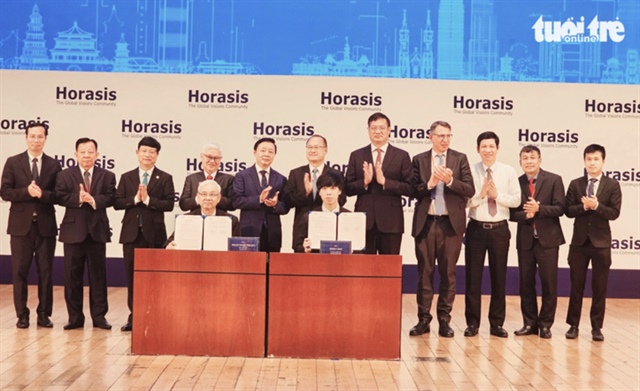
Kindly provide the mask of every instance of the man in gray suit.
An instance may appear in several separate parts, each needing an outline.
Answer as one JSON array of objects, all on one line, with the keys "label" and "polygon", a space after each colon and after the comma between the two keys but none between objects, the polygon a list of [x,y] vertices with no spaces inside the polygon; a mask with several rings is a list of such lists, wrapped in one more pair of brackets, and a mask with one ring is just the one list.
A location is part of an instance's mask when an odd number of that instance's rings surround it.
[{"label": "man in gray suit", "polygon": [[413,220],[412,235],[415,239],[415,250],[418,263],[418,278],[417,297],[419,322],[411,329],[410,336],[416,336],[430,332],[430,322],[432,318],[430,311],[434,293],[433,278],[436,258],[440,275],[439,297],[437,307],[437,316],[439,323],[439,336],[450,338],[454,336],[454,331],[449,325],[451,312],[456,292],[456,265],[461,249],[466,219],[465,209],[468,198],[474,195],[475,190],[472,176],[466,155],[449,148],[452,135],[450,125],[444,121],[436,121],[431,125],[429,137],[432,143],[432,149],[417,155],[413,159],[414,179],[417,201]]}]

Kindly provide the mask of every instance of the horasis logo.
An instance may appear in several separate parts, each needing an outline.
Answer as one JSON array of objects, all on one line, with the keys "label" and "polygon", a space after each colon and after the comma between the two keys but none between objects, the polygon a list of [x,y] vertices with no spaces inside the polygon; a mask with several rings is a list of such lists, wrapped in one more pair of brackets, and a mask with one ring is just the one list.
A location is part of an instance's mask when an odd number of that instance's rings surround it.
[{"label": "horasis logo", "polygon": [[564,22],[556,21],[545,21],[541,15],[531,28],[534,30],[534,39],[538,42],[612,42],[617,43],[623,41],[625,37],[625,28],[623,23],[617,18],[613,21],[602,21],[598,19],[598,14],[585,26],[585,19],[582,15],[577,22],[572,16]]}]

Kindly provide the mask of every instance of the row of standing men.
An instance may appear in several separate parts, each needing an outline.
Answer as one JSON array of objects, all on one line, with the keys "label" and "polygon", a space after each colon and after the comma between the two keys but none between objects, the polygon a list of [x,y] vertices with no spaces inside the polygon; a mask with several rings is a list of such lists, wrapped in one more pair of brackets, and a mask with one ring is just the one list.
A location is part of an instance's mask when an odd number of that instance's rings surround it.
[{"label": "row of standing men", "polygon": [[[410,158],[408,152],[389,144],[390,120],[385,114],[375,113],[366,120],[370,144],[351,153],[339,204],[344,205],[347,196],[357,196],[355,211],[367,213],[365,254],[399,254],[405,224],[401,196],[417,197],[412,228],[418,265],[418,322],[409,332],[413,337],[430,332],[434,272],[437,260],[440,283],[436,313],[441,337],[454,337],[454,330],[449,326],[456,289],[456,264],[465,238],[465,337],[476,336],[480,325],[481,284],[485,256],[488,252],[491,289],[489,316],[490,334],[504,338],[506,268],[510,238],[508,219],[518,223],[517,248],[520,273],[521,307],[524,325],[515,335],[539,334],[550,339],[557,301],[558,247],[565,242],[558,218],[563,214],[576,219],[568,258],[571,272],[571,293],[567,322],[571,326],[565,337],[572,339],[578,337],[583,295],[589,261],[593,262],[591,322],[593,339],[601,342],[608,274],[611,261],[609,221],[619,217],[621,202],[620,184],[602,174],[606,149],[594,143],[584,150],[586,175],[571,181],[566,198],[561,177],[540,168],[541,152],[535,145],[522,148],[519,160],[524,173],[519,179],[514,168],[497,161],[499,138],[493,131],[479,134],[476,147],[482,161],[470,167],[465,154],[449,148],[452,136],[450,124],[441,120],[431,124],[429,135],[433,148]],[[3,170],[0,196],[11,203],[8,230],[11,240],[14,299],[19,328],[29,327],[26,279],[34,254],[39,277],[37,317],[38,326],[52,327],[52,264],[57,230],[53,206],[56,202],[66,208],[58,239],[64,243],[65,295],[69,317],[65,330],[84,327],[82,278],[86,261],[90,285],[90,310],[94,327],[111,329],[104,316],[108,310],[106,280],[106,245],[111,235],[105,208],[125,209],[120,236],[128,285],[128,307],[132,311],[134,249],[168,246],[164,213],[174,209],[174,187],[171,175],[155,167],[161,144],[153,137],[141,138],[136,153],[140,166],[122,175],[117,186],[114,173],[93,165],[98,158],[97,141],[85,137],[76,141],[77,166],[61,171],[59,163],[42,152],[49,131],[45,124],[33,123],[26,130],[27,151],[9,158]],[[182,210],[198,213],[202,197],[198,197],[198,184],[209,179],[218,183],[215,199],[220,214],[239,208],[241,236],[260,237],[260,251],[279,252],[282,242],[280,216],[295,208],[293,241],[303,229],[303,218],[310,210],[321,210],[316,185],[317,178],[328,172],[343,174],[325,164],[328,147],[326,138],[316,134],[306,141],[308,164],[291,170],[288,179],[270,167],[278,150],[274,139],[264,138],[254,143],[255,164],[234,176],[219,171],[223,150],[215,143],[205,145],[201,152],[202,171],[187,176],[179,203]],[[537,271],[542,283],[542,306],[538,312],[535,281]],[[132,330],[132,312],[121,331]],[[293,243],[295,251],[303,251]]]}]

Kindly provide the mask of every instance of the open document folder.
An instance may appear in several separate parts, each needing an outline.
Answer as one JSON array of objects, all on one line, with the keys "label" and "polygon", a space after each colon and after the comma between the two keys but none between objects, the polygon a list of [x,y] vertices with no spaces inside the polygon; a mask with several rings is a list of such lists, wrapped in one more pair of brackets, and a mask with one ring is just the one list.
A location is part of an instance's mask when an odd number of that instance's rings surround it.
[{"label": "open document folder", "polygon": [[352,245],[352,250],[364,250],[366,241],[366,214],[361,212],[345,213],[337,213],[327,212],[315,211],[309,213],[308,226],[308,237],[312,244],[312,249],[320,249],[321,241],[350,241]]},{"label": "open document folder", "polygon": [[174,238],[177,249],[194,250],[226,251],[228,246],[228,238],[232,236],[232,219],[228,216],[211,216],[189,215],[180,215],[176,217]]}]

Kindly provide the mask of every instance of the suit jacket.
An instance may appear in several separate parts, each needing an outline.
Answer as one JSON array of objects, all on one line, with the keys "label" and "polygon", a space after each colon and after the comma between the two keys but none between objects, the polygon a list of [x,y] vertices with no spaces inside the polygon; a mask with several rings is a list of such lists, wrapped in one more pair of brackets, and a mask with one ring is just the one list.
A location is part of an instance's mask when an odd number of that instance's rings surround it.
[{"label": "suit jacket", "polygon": [[620,213],[622,196],[619,182],[603,174],[596,194],[599,204],[596,210],[584,210],[581,198],[586,195],[587,184],[588,182],[587,176],[583,176],[572,180],[568,188],[566,199],[566,215],[570,218],[575,218],[573,236],[571,241],[571,245],[583,245],[588,238],[595,248],[606,248],[610,247],[612,238],[609,221],[617,219]]},{"label": "suit jacket", "polygon": [[32,197],[27,190],[32,181],[31,163],[27,151],[8,158],[3,169],[0,190],[0,198],[11,203],[7,228],[7,234],[21,236],[27,235],[31,227],[34,213],[39,217],[37,222],[40,235],[47,237],[55,237],[57,233],[57,225],[54,206],[55,202],[55,182],[57,174],[61,171],[60,162],[43,153],[39,176],[36,183],[42,190],[41,198]]},{"label": "suit jacket", "polygon": [[166,240],[167,236],[164,216],[164,212],[172,211],[174,206],[174,185],[171,175],[155,167],[148,184],[147,189],[149,200],[148,206],[141,202],[133,203],[140,184],[139,167],[136,168],[122,175],[117,187],[114,209],[119,210],[125,210],[119,243],[133,243],[137,237],[139,228],[139,216],[142,216],[142,230],[145,240],[157,248],[161,247]]},{"label": "suit jacket", "polygon": [[[293,230],[293,247],[295,250],[295,239],[299,234],[298,230],[303,216],[314,208],[322,205],[322,200],[318,194],[314,200],[313,193],[307,195],[304,183],[304,174],[311,174],[308,164],[291,170],[285,187],[284,198],[286,205],[290,208],[295,208],[295,212]],[[342,176],[341,172],[325,164],[320,175],[330,171]],[[342,206],[346,203],[347,197],[344,190],[339,198],[339,205]]]},{"label": "suit jacket", "polygon": [[[299,253],[305,253],[303,243],[304,239],[308,237],[308,228],[309,212],[314,211],[322,211],[322,207],[321,205],[310,210],[303,214],[296,228],[297,236],[294,237],[294,252]],[[339,209],[340,213],[351,212],[351,211],[345,208],[341,207]],[[312,253],[318,253],[318,250],[312,250]]]},{"label": "suit jacket", "polygon": [[528,200],[531,195],[529,188],[529,182],[526,173],[519,177],[522,196],[521,206],[510,209],[510,220],[518,223],[516,241],[517,249],[524,250],[532,250],[534,235],[534,223],[540,245],[544,247],[558,247],[566,242],[561,228],[559,217],[564,214],[565,196],[563,182],[560,176],[541,169],[538,174],[535,185],[534,199],[539,202],[539,210],[532,219],[527,219],[523,206]]},{"label": "suit jacket", "polygon": [[[222,210],[216,209],[215,216],[227,216],[231,218],[232,222],[232,237],[238,237],[242,234],[240,232],[239,221],[237,217]],[[175,230],[161,247],[165,248],[174,240],[175,234]],[[199,210],[187,212],[186,215],[201,215],[201,211]]]},{"label": "suit jacket", "polygon": [[[204,172],[200,171],[192,174],[186,177],[179,203],[179,207],[184,211],[199,211],[199,206],[196,202],[197,191],[199,183],[206,179]],[[234,176],[218,171],[213,180],[219,184],[221,188],[221,198],[217,206],[218,209],[229,211],[234,210],[232,204],[232,198],[233,184]]]},{"label": "suit jacket", "polygon": [[282,239],[282,233],[280,215],[288,214],[289,208],[283,200],[287,179],[271,167],[268,184],[273,188],[268,196],[273,197],[279,191],[278,202],[275,208],[267,207],[264,203],[260,203],[260,195],[262,190],[255,164],[241,171],[236,174],[233,185],[234,190],[233,207],[240,210],[240,227],[242,236],[251,237],[259,237],[265,220],[268,228],[269,243],[273,246],[281,247]]},{"label": "suit jacket", "polygon": [[[464,234],[466,223],[466,209],[467,200],[474,195],[475,189],[470,167],[466,155],[449,148],[446,153],[446,167],[453,171],[453,180],[450,186],[444,186],[444,198],[451,225],[458,235]],[[414,156],[412,163],[414,174],[414,185],[417,202],[414,213],[412,229],[412,237],[419,236],[425,225],[432,200],[431,195],[435,189],[428,189],[428,183],[432,174],[432,161],[433,149]]]},{"label": "suit jacket", "polygon": [[114,205],[116,181],[114,173],[99,167],[94,167],[89,192],[93,196],[95,203],[95,209],[87,203],[80,204],[79,197],[79,185],[84,183],[83,176],[78,165],[66,169],[58,174],[55,188],[57,203],[67,209],[60,227],[59,241],[66,243],[82,243],[89,234],[95,241],[105,243],[111,241],[111,232],[107,215],[106,208]]},{"label": "suit jacket", "polygon": [[374,163],[370,145],[352,152],[350,156],[346,176],[346,192],[348,196],[357,196],[355,207],[355,212],[365,212],[367,217],[367,230],[371,230],[375,224],[380,232],[387,233],[404,233],[404,216],[401,196],[411,196],[413,192],[412,182],[413,172],[410,158],[407,152],[388,143],[388,147],[382,166],[386,181],[384,189],[376,180],[375,176],[365,190],[364,181],[363,162]]}]

